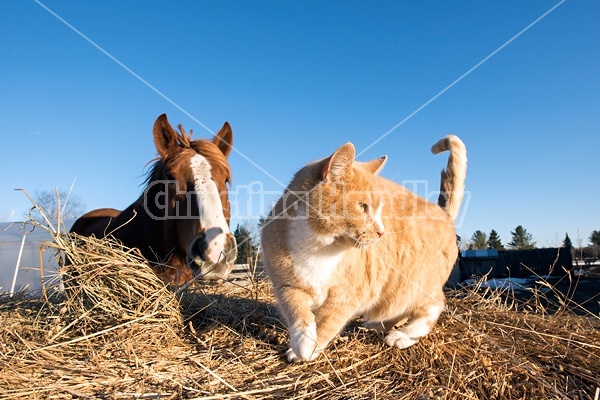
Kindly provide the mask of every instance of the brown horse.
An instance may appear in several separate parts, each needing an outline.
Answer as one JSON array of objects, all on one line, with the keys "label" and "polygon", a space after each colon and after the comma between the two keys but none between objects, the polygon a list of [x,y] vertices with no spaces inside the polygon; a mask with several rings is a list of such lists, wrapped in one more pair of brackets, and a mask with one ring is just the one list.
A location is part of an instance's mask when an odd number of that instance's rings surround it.
[{"label": "brown horse", "polygon": [[237,253],[236,241],[229,228],[230,210],[227,188],[230,178],[230,169],[227,159],[232,147],[233,133],[227,121],[211,141],[206,139],[192,140],[179,124],[179,132],[175,132],[164,113],[155,121],[153,135],[159,156],[148,174],[146,188],[138,199],[123,211],[108,208],[91,211],[81,217],[73,225],[70,231],[81,235],[101,237],[112,236],[130,248],[138,248],[165,282],[180,285],[195,278],[202,280],[225,280],[232,269]]}]

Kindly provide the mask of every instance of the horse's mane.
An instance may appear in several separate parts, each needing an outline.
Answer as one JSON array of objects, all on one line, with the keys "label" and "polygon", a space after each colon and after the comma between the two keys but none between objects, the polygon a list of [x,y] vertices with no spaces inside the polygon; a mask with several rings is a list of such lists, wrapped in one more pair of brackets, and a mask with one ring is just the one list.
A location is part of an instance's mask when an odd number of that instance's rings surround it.
[{"label": "horse's mane", "polygon": [[187,148],[191,148],[191,144],[193,131],[191,128],[189,135],[187,135],[181,123],[178,126],[179,132],[175,132],[177,133],[177,138],[180,145],[181,146]]},{"label": "horse's mane", "polygon": [[161,180],[166,178],[166,169],[165,165],[160,158],[156,158],[148,163],[152,163],[151,167],[145,178],[143,182],[144,186],[146,186],[152,182],[157,180]]}]

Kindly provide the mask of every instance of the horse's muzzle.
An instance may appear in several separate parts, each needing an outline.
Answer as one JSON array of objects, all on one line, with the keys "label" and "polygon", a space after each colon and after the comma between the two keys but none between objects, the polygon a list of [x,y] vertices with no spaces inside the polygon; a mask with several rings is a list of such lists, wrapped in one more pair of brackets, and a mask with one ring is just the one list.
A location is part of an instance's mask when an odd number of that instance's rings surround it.
[{"label": "horse's muzzle", "polygon": [[222,233],[217,237],[213,237],[208,239],[206,234],[203,234],[194,239],[190,247],[188,254],[190,260],[189,265],[198,280],[211,281],[226,280],[229,274],[232,270],[237,256],[237,246],[235,238],[231,233]]}]

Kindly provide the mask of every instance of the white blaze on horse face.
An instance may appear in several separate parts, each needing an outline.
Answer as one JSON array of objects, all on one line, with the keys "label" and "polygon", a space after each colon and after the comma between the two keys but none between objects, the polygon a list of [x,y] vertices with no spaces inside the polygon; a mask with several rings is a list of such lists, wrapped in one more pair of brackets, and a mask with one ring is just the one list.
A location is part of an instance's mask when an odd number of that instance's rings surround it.
[{"label": "white blaze on horse face", "polygon": [[223,213],[221,201],[216,183],[211,178],[211,167],[207,160],[201,155],[197,154],[191,158],[191,167],[194,178],[194,186],[198,203],[200,219],[200,224],[205,230],[207,245],[207,257],[214,263],[221,261],[224,257],[224,248],[226,241],[226,235],[230,233],[229,227]]}]

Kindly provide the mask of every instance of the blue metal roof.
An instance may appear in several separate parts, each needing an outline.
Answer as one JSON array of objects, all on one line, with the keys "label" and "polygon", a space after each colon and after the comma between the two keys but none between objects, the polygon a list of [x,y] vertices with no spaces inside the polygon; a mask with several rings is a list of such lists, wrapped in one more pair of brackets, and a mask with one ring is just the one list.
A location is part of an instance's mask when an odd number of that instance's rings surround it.
[{"label": "blue metal roof", "polygon": [[498,250],[494,249],[482,249],[480,250],[465,250],[461,252],[461,257],[466,258],[497,258],[499,255]]}]

